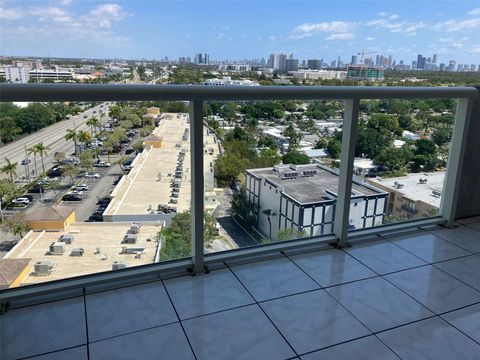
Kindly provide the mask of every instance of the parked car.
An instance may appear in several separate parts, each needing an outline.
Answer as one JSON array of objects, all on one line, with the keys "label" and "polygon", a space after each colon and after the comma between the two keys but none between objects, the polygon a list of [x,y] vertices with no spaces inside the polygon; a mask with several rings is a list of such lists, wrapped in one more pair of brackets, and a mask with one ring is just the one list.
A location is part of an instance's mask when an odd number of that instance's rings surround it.
[{"label": "parked car", "polygon": [[20,197],[25,198],[27,198],[31,203],[33,200],[33,196],[28,194],[24,194]]},{"label": "parked car", "polygon": [[110,163],[104,161],[100,161],[96,163],[93,165],[96,167],[109,167],[111,166]]},{"label": "parked car", "polygon": [[90,179],[96,179],[100,178],[100,174],[96,173],[85,173],[85,178]]},{"label": "parked car", "polygon": [[45,190],[42,186],[37,184],[38,185],[35,185],[26,192],[30,193],[37,193],[44,192]]},{"label": "parked car", "polygon": [[77,191],[85,191],[89,189],[88,185],[84,184],[80,184],[73,187],[73,189]]},{"label": "parked car", "polygon": [[128,171],[132,170],[133,166],[131,165],[122,165],[121,167],[123,171]]},{"label": "parked car", "polygon": [[89,222],[95,221],[102,222],[103,220],[103,215],[99,214],[93,214],[88,218]]},{"label": "parked car", "polygon": [[27,158],[26,158],[21,161],[21,165],[25,165],[31,163],[31,160]]},{"label": "parked car", "polygon": [[125,150],[125,154],[127,155],[131,154],[135,152],[135,150],[131,148]]},{"label": "parked car", "polygon": [[109,206],[107,205],[101,205],[95,209],[94,212],[101,213],[103,213],[106,209]]},{"label": "parked car", "polygon": [[23,205],[21,204],[25,205],[29,204],[30,200],[28,198],[24,197],[19,197],[15,199],[11,202],[14,204],[17,205]]},{"label": "parked car", "polygon": [[62,197],[63,202],[64,201],[81,201],[83,198],[80,194],[70,193],[66,194]]},{"label": "parked car", "polygon": [[99,198],[97,202],[97,205],[101,205],[108,204],[111,202],[111,198],[107,197],[102,197],[104,198]]}]

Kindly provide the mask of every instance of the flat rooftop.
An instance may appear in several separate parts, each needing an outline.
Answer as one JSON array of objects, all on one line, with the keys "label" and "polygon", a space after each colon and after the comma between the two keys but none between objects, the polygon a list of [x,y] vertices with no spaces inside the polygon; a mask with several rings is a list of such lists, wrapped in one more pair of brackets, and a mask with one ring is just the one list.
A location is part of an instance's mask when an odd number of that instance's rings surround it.
[{"label": "flat rooftop", "polygon": [[[185,131],[190,128],[188,121],[188,113],[176,114],[166,113],[161,115],[161,120],[159,125],[152,134],[163,139],[161,148],[152,148],[144,150],[141,154],[137,155],[130,173],[124,176],[111,194],[112,200],[103,215],[125,215],[150,214],[152,210],[157,210],[159,204],[167,204],[181,211],[189,210],[191,201],[190,187],[191,181],[190,156],[190,139],[188,135],[184,141]],[[213,134],[209,134],[208,130],[204,127],[204,143],[205,149],[212,149],[213,153],[208,152],[204,153],[205,185],[205,191],[213,190],[214,186],[213,169],[210,165],[218,155],[219,149]],[[170,204],[172,189],[169,184],[175,177],[178,156],[182,150],[186,151],[183,163],[183,173],[177,199],[177,204]]]},{"label": "flat rooftop", "polygon": [[[299,202],[304,203],[320,202],[330,200],[333,196],[327,192],[338,194],[338,184],[339,178],[337,174],[332,171],[327,170],[321,167],[310,165],[307,169],[314,169],[318,171],[315,175],[308,177],[299,177],[291,179],[281,179],[274,173],[273,168],[254,169],[246,170],[250,173],[258,177],[265,178],[270,182],[282,188],[284,193]],[[355,195],[371,195],[383,193],[384,192],[365,183],[361,183],[356,181],[352,185],[352,189]]]},{"label": "flat rooftop", "polygon": [[[6,255],[8,259],[16,259],[31,258],[30,265],[31,271],[21,284],[24,285],[44,282],[66,278],[112,270],[112,262],[117,261],[123,261],[130,267],[153,263],[157,248],[156,235],[161,229],[161,225],[142,225],[135,244],[122,244],[123,237],[130,228],[130,223],[78,223],[70,225],[67,231],[50,232],[40,231],[30,233]],[[49,246],[61,237],[61,235],[71,234],[75,237],[73,243],[65,245],[65,251],[63,255],[49,255]],[[54,265],[53,271],[48,276],[35,276],[34,271],[34,264],[39,261],[51,261]],[[144,248],[143,253],[136,259],[134,254],[126,254],[121,252],[123,246],[130,248]],[[70,256],[72,248],[84,248],[83,256]],[[99,247],[100,252],[96,253]]]},{"label": "flat rooftop", "polygon": [[[377,184],[384,186],[401,193],[405,196],[414,201],[422,201],[431,205],[438,207],[440,206],[441,196],[434,195],[432,191],[437,191],[441,193],[443,188],[445,176],[445,172],[434,172],[432,173],[413,173],[402,177],[369,179],[369,182],[373,185]],[[420,179],[423,180],[427,179],[426,183],[420,183]],[[397,184],[404,185],[400,189]]]}]

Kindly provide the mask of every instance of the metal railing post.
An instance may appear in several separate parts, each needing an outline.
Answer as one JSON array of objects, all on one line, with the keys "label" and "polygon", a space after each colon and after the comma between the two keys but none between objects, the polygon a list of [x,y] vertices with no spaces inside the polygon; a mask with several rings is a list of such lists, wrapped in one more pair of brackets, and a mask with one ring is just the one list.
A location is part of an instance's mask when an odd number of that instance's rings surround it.
[{"label": "metal railing post", "polygon": [[194,100],[190,102],[190,142],[191,172],[191,227],[192,235],[191,239],[192,243],[192,258],[194,266],[193,273],[200,273],[204,271],[204,188],[203,143],[203,101]]},{"label": "metal railing post", "polygon": [[451,228],[454,224],[460,182],[466,145],[466,142],[472,110],[473,100],[468,98],[459,98],[457,102],[454,127],[450,148],[444,184],[440,206],[440,214],[446,221],[446,226]]},{"label": "metal railing post", "polygon": [[342,141],[339,174],[338,193],[336,203],[334,223],[334,233],[338,240],[338,246],[343,247],[347,246],[347,241],[351,195],[353,172],[353,166],[358,124],[359,98],[345,100],[344,111],[344,118],[342,128]]}]

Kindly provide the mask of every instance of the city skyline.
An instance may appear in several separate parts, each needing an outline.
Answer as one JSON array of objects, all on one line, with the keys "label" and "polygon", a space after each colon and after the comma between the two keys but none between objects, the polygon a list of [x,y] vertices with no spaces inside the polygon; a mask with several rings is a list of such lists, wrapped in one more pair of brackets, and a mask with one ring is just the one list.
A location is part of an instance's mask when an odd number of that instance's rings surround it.
[{"label": "city skyline", "polygon": [[60,0],[15,2],[2,0],[0,4],[0,54],[7,56],[33,56],[46,57],[152,59],[191,57],[200,52],[209,53],[212,60],[233,60],[267,58],[270,53],[293,53],[297,59],[316,59],[332,60],[340,56],[344,62],[350,61],[351,56],[363,51],[367,53],[389,55],[410,65],[419,53],[426,57],[437,53],[437,63],[447,63],[453,59],[459,63],[478,64],[480,60],[480,41],[476,35],[480,30],[480,1],[442,2],[425,1],[419,4],[411,2],[372,1],[302,2],[239,1],[231,2],[168,1],[152,2],[117,1],[113,2]]}]

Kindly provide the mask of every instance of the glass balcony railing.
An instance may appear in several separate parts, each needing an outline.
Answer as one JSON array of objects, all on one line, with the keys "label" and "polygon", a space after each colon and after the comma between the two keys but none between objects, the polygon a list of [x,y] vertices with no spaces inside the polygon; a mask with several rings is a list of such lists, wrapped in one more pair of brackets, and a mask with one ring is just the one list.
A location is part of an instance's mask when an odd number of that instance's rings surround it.
[{"label": "glass balcony railing", "polygon": [[[254,87],[211,88],[200,86],[21,85],[1,84],[1,102],[98,102],[90,111],[104,110],[103,124],[87,125],[83,116],[78,115],[72,129],[99,133],[93,140],[64,144],[65,159],[54,159],[55,154],[34,157],[37,164],[27,163],[17,175],[35,177],[42,196],[41,216],[30,221],[31,230],[7,255],[8,261],[32,258],[17,285],[32,285],[3,291],[4,299],[57,289],[65,289],[151,274],[170,269],[186,269],[195,273],[205,272],[215,262],[330,242],[344,248],[353,239],[376,234],[434,224],[453,225],[454,221],[467,134],[474,100],[479,97],[476,88],[332,87]],[[67,160],[74,151],[76,160],[92,163],[81,175],[62,173],[55,191],[38,182],[38,173],[47,173],[39,163]],[[65,208],[76,208],[74,197],[82,193],[82,186],[91,189],[102,210],[103,223],[86,223],[88,211],[64,212]],[[111,141],[119,122],[117,111],[131,111],[122,121],[128,135],[117,154]],[[382,156],[375,151],[381,141],[388,141],[389,161],[378,167]],[[412,99],[423,102],[424,114],[410,109]],[[54,216],[63,229],[49,229],[47,222]],[[436,133],[426,120],[444,122]],[[402,135],[399,120],[410,123],[408,133]],[[441,111],[432,110],[430,99],[442,102]],[[128,163],[123,156],[130,148],[133,155]],[[110,171],[107,164],[118,163],[122,166]],[[64,164],[63,169],[75,168],[73,164]],[[168,102],[175,105],[159,111]],[[88,153],[94,153],[94,159],[85,159]],[[141,137],[136,133],[149,128]],[[287,105],[279,100],[293,100]],[[138,127],[130,123],[139,120]],[[430,152],[432,146],[439,151]]]}]

